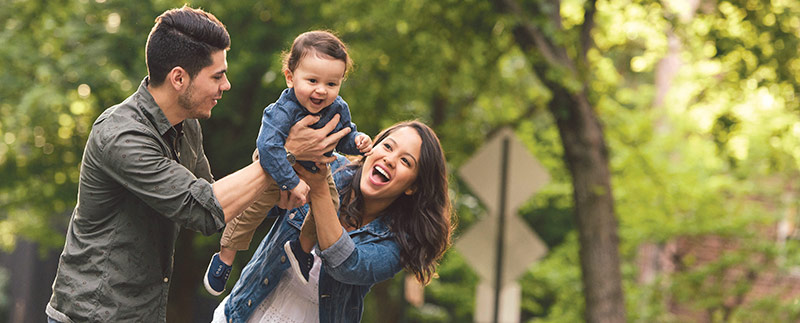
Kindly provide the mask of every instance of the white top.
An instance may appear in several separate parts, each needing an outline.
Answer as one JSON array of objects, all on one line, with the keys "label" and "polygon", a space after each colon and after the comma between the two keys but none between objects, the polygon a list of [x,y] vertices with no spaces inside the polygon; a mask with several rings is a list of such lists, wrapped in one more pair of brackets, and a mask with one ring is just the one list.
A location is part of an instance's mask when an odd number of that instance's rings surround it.
[{"label": "white top", "polygon": [[[319,314],[318,287],[321,259],[312,251],[314,262],[309,274],[309,283],[304,285],[291,268],[284,271],[278,284],[272,292],[255,309],[247,322],[252,323],[303,323],[308,322],[315,323],[319,322]],[[227,322],[224,311],[224,305],[230,296],[226,296],[214,311],[212,323],[223,323]]]}]

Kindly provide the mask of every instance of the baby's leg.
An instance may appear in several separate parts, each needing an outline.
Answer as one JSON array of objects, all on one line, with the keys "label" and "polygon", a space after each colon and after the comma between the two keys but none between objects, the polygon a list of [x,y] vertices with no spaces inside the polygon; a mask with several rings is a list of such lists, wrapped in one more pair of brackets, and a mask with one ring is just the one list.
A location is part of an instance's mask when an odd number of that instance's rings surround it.
[{"label": "baby's leg", "polygon": [[[263,221],[271,208],[276,205],[280,196],[280,190],[273,180],[255,202],[241,214],[232,220],[227,224],[220,241],[221,249],[221,259],[227,262],[222,252],[230,253],[231,250],[234,257],[236,251],[248,249],[257,228]],[[233,259],[231,258],[231,264]]]}]

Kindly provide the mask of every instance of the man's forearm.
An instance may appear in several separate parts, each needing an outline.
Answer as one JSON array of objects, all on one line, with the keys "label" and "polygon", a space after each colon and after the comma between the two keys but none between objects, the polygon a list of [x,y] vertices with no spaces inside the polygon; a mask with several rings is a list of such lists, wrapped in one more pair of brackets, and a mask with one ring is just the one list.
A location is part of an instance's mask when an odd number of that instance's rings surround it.
[{"label": "man's forearm", "polygon": [[214,193],[222,207],[226,223],[240,214],[251,205],[260,194],[266,189],[267,183],[267,177],[257,160],[249,165],[217,181],[212,185]]}]

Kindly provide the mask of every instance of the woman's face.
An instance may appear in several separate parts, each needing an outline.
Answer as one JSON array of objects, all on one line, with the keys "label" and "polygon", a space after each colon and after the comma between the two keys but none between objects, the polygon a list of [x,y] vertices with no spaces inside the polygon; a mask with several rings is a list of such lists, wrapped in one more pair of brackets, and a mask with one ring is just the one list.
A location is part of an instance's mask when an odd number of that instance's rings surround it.
[{"label": "woman's face", "polygon": [[389,204],[402,194],[412,194],[414,190],[413,184],[417,178],[422,140],[416,130],[410,127],[403,127],[395,130],[373,148],[372,154],[365,159],[360,182],[360,188],[366,202],[384,202]]}]

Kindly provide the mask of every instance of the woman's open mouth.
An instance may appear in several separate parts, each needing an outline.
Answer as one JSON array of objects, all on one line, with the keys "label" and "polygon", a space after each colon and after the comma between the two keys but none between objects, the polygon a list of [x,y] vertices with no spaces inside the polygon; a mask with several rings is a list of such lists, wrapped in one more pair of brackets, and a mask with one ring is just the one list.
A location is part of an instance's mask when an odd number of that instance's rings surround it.
[{"label": "woman's open mouth", "polygon": [[370,177],[373,181],[379,184],[383,184],[389,182],[390,178],[387,172],[381,167],[377,165],[373,167]]}]

